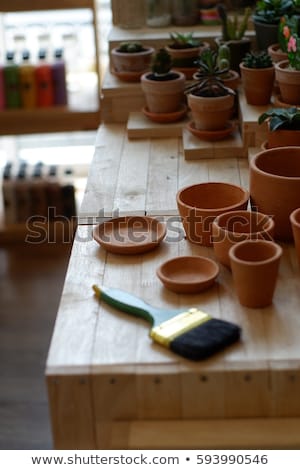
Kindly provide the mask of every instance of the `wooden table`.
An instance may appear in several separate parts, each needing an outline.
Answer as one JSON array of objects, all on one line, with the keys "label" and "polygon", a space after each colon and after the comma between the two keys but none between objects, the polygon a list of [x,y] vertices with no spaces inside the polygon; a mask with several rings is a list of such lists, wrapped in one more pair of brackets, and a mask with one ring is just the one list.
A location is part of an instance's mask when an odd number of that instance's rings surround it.
[{"label": "wooden table", "polygon": [[[221,266],[217,284],[207,292],[190,296],[177,295],[166,290],[155,275],[156,267],[166,259],[183,254],[214,256],[213,249],[191,244],[185,240],[179,226],[176,241],[172,229],[168,242],[164,241],[158,249],[143,255],[127,256],[108,254],[92,239],[91,230],[101,207],[109,217],[116,207],[123,214],[160,214],[168,224],[176,212],[175,197],[177,188],[199,181],[229,181],[248,186],[247,160],[227,159],[185,162],[180,152],[180,138],[128,142],[123,126],[111,125],[100,128],[80,218],[82,223],[90,223],[78,227],[48,357],[46,372],[55,448],[75,449],[110,448],[126,449],[291,448],[300,448],[300,348],[299,344],[300,316],[300,274],[293,245],[283,245],[284,253],[280,268],[279,279],[272,306],[262,310],[242,308],[237,300],[230,271]],[[94,283],[121,288],[156,306],[172,308],[198,306],[214,317],[228,319],[241,325],[243,333],[241,342],[207,360],[196,363],[181,358],[152,342],[148,336],[148,325],[97,301],[91,287]]]}]

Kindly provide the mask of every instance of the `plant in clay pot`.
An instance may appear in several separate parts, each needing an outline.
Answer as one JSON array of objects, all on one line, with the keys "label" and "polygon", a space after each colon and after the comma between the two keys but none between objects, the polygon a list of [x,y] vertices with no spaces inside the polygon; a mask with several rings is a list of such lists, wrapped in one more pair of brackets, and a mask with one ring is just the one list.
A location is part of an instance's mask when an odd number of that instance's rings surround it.
[{"label": "plant in clay pot", "polygon": [[193,33],[176,33],[170,33],[170,37],[172,42],[165,48],[170,55],[173,61],[173,68],[182,72],[185,73],[187,79],[191,79],[196,70],[195,62],[203,49],[209,47],[208,43],[200,40],[193,37]]},{"label": "plant in clay pot", "polygon": [[255,11],[253,15],[253,21],[255,29],[257,45],[260,50],[266,50],[270,45],[275,44],[278,40],[278,31],[280,20],[284,15],[289,15],[293,9],[293,0],[259,0],[256,4]]},{"label": "plant in clay pot", "polygon": [[132,79],[139,81],[140,77],[145,71],[149,69],[152,57],[154,52],[154,48],[145,46],[138,42],[123,42],[117,47],[112,49],[111,54],[112,72],[116,74],[120,78],[126,77],[126,74],[132,75]]},{"label": "plant in clay pot", "polygon": [[296,33],[292,33],[287,26],[286,32],[286,36],[288,60],[281,61],[275,64],[275,77],[278,83],[281,98],[283,102],[292,105],[298,105],[300,102],[300,39]]},{"label": "plant in clay pot", "polygon": [[247,102],[252,105],[265,105],[270,103],[274,82],[275,70],[271,57],[264,51],[247,53],[240,66],[242,82]]},{"label": "plant in clay pot", "polygon": [[300,146],[300,109],[293,107],[288,108],[272,108],[261,114],[258,119],[258,123],[261,124],[266,121],[268,124],[268,137],[266,145],[267,148],[283,147],[288,146]]},{"label": "plant in clay pot", "polygon": [[144,93],[147,105],[147,111],[156,114],[165,114],[176,113],[181,109],[185,109],[184,100],[185,75],[179,71],[171,70],[172,66],[172,61],[171,57],[163,47],[154,56],[150,72],[143,74],[141,78],[141,86]]},{"label": "plant in clay pot", "polygon": [[238,72],[229,68],[230,66],[230,49],[226,43],[219,45],[217,52],[217,63],[220,70],[224,70],[221,76],[222,81],[226,87],[233,89],[235,92],[238,88],[240,83],[240,76]]},{"label": "plant in clay pot", "polygon": [[220,69],[217,62],[217,52],[210,49],[205,49],[197,61],[199,70],[194,76],[196,80],[186,88],[186,92],[189,106],[192,112],[195,128],[199,130],[214,131],[218,131],[226,128],[233,109],[235,93],[232,89],[225,87],[222,81],[222,77],[229,69]]},{"label": "plant in clay pot", "polygon": [[251,43],[249,38],[245,37],[251,11],[250,7],[245,8],[243,16],[241,20],[239,20],[237,13],[233,16],[228,16],[226,7],[222,4],[218,4],[217,7],[222,24],[222,36],[215,39],[218,46],[225,43],[227,44],[230,50],[230,68],[238,72],[239,72],[239,65],[245,55],[250,49]]},{"label": "plant in clay pot", "polygon": [[287,52],[287,38],[290,34],[297,33],[298,25],[298,21],[296,17],[294,16],[283,15],[280,20],[278,30],[278,42],[271,44],[268,48],[268,52],[271,57],[273,62],[275,63],[279,62],[283,60],[287,60],[288,57]]}]

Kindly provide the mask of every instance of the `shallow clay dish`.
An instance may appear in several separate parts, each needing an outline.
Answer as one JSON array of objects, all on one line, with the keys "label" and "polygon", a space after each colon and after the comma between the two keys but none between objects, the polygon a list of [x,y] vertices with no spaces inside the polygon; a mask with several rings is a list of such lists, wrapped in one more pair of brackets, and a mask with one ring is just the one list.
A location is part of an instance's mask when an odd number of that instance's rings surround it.
[{"label": "shallow clay dish", "polygon": [[147,106],[143,107],[142,110],[143,114],[149,119],[154,122],[159,123],[170,123],[178,121],[184,117],[186,115],[187,111],[187,107],[186,105],[182,105],[179,110],[174,112],[168,113],[154,113],[149,111]]},{"label": "shallow clay dish", "polygon": [[203,140],[211,141],[215,141],[222,140],[228,137],[232,134],[235,129],[235,125],[233,122],[229,121],[224,129],[216,130],[208,130],[196,129],[194,121],[192,121],[187,124],[187,129],[195,136]]},{"label": "shallow clay dish", "polygon": [[209,258],[197,256],[184,256],[170,259],[161,265],[157,270],[157,275],[167,289],[177,293],[186,294],[198,293],[209,288],[214,284],[215,280],[219,273],[219,267],[216,262]]},{"label": "shallow clay dish", "polygon": [[129,255],[143,253],[151,250],[158,246],[165,236],[166,234],[166,226],[154,218],[139,216],[128,216],[126,217],[121,217],[109,220],[95,227],[93,231],[93,237],[103,248],[112,253]]}]

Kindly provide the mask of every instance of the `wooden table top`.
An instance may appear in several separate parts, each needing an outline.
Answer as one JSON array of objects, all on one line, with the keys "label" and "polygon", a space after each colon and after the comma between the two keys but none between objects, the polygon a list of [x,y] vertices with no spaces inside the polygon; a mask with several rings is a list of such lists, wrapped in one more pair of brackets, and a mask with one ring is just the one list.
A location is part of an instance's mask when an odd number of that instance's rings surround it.
[{"label": "wooden table top", "polygon": [[120,124],[107,124],[101,126],[97,135],[96,146],[93,162],[90,168],[85,194],[79,213],[79,224],[95,223],[103,217],[110,217],[114,215],[172,215],[177,214],[176,193],[182,187],[205,181],[222,181],[248,187],[248,164],[246,158],[224,158],[220,159],[212,158],[188,161],[183,158],[182,139],[178,137],[156,139],[152,138],[133,140],[127,138],[125,126]]}]

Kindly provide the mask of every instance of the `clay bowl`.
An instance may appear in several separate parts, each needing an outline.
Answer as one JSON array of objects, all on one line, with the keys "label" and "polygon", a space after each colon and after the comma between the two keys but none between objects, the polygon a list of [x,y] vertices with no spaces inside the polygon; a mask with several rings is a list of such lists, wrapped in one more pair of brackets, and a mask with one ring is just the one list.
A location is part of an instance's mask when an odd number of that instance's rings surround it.
[{"label": "clay bowl", "polygon": [[277,244],[271,241],[263,240],[245,240],[234,245],[230,248],[229,253],[234,284],[239,301],[244,306],[251,308],[262,308],[271,304],[278,274],[279,265],[282,254],[282,248]]},{"label": "clay bowl", "polygon": [[274,229],[274,221],[268,216],[259,212],[239,211],[234,211],[221,214],[214,220],[212,225],[213,241],[214,250],[217,260],[226,266],[230,268],[229,250],[234,244],[247,239],[263,239],[272,240]]},{"label": "clay bowl", "polygon": [[249,192],[239,186],[227,183],[217,182],[207,182],[186,187],[178,191],[176,196],[178,209],[180,214],[187,239],[192,242],[206,246],[212,246],[212,222],[217,216],[225,212],[237,210],[246,210],[249,197]]},{"label": "clay bowl", "polygon": [[274,148],[261,151],[250,161],[250,186],[251,204],[253,209],[263,213],[274,217],[275,226],[274,235],[275,239],[286,241],[292,240],[292,230],[289,221],[289,216],[292,211],[300,206],[300,147],[292,147],[286,147]]},{"label": "clay bowl", "polygon": [[300,208],[296,208],[290,215],[290,220],[292,228],[293,236],[295,244],[296,251],[299,264],[300,266]]},{"label": "clay bowl", "polygon": [[215,280],[219,273],[219,266],[211,259],[206,257],[196,256],[184,256],[171,259],[162,264],[157,270],[157,275],[167,289],[177,293],[186,294],[198,293],[209,288],[214,284]]}]

